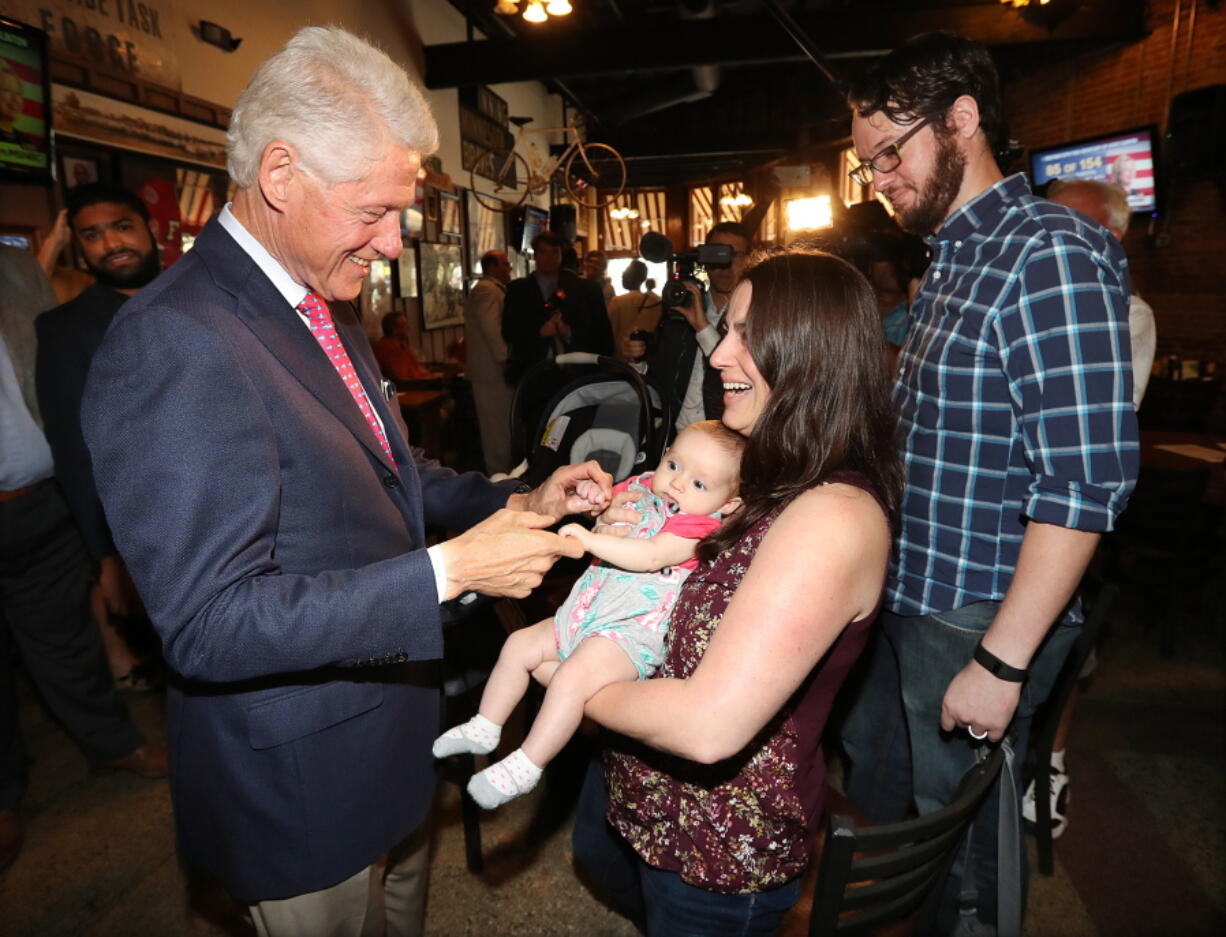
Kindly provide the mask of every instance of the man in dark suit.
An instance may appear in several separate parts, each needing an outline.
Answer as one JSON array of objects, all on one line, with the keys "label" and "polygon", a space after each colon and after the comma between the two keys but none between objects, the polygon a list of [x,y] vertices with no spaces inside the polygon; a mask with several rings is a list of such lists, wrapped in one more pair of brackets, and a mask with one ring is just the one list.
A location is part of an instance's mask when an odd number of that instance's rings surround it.
[{"label": "man in dark suit", "polygon": [[[236,103],[228,136],[228,163],[239,192],[178,264],[121,309],[91,367],[83,421],[103,505],[175,674],[168,696],[172,791],[181,848],[186,860],[215,874],[249,908],[259,933],[273,935],[420,934],[427,853],[424,826],[436,777],[429,747],[439,725],[440,603],[476,590],[493,595],[525,596],[559,555],[578,555],[574,542],[545,531],[558,516],[607,504],[609,478],[592,463],[560,469],[539,489],[527,492],[442,468],[409,448],[401,419],[384,397],[372,353],[351,308],[373,259],[400,255],[399,215],[412,201],[420,157],[435,148],[438,132],[421,91],[388,56],[340,29],[309,27],[261,66]],[[465,531],[426,550],[425,525]],[[586,502],[574,492],[579,480],[595,481],[602,494]]]},{"label": "man in dark suit", "polygon": [[161,273],[161,263],[150,227],[148,208],[140,198],[115,184],[89,183],[71,189],[67,199],[67,222],[96,281],[73,300],[40,315],[35,323],[38,339],[36,386],[46,434],[55,460],[56,475],[96,568],[101,602],[95,602],[108,662],[119,689],[148,689],[157,677],[156,665],[141,665],[113,624],[111,616],[126,616],[139,605],[124,563],[117,552],[95,488],[92,467],[81,430],[80,412],[88,368],[118,308]]},{"label": "man in dark suit", "polygon": [[502,335],[508,346],[508,379],[514,384],[530,366],[555,354],[567,351],[577,351],[611,355],[613,351],[613,340],[604,300],[598,281],[585,280],[569,270],[562,269],[562,257],[565,243],[559,235],[544,230],[532,241],[535,269],[531,275],[513,280],[508,286],[503,310]]}]

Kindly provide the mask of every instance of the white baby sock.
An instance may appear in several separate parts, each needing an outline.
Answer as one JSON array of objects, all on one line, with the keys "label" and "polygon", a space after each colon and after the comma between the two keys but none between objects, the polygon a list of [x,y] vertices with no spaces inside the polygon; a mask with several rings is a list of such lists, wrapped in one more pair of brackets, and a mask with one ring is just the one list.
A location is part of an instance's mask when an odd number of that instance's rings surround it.
[{"label": "white baby sock", "polygon": [[502,727],[492,722],[478,713],[468,721],[452,728],[436,739],[432,749],[434,757],[441,758],[463,753],[487,754],[496,748],[500,740]]},{"label": "white baby sock", "polygon": [[470,779],[467,789],[474,800],[484,809],[493,809],[533,789],[542,775],[542,769],[531,762],[522,749],[517,749],[504,759],[476,774]]}]

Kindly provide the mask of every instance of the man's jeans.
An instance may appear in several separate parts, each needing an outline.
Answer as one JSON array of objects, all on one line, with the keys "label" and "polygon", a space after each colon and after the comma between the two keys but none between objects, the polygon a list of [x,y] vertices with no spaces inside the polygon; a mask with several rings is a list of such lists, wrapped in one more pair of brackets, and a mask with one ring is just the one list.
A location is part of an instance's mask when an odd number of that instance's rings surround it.
[{"label": "man's jeans", "polygon": [[[964,729],[946,733],[940,727],[941,705],[950,681],[970,662],[975,645],[994,619],[1000,603],[983,601],[946,613],[908,617],[882,612],[881,626],[871,648],[869,664],[843,727],[842,742],[849,761],[845,782],[847,797],[877,824],[905,820],[913,807],[923,816],[951,803],[961,778],[975,763],[977,750],[983,743],[971,740]],[[996,915],[998,792],[995,788],[975,818],[972,848],[973,885],[963,894],[961,853],[951,873],[942,898],[937,933],[952,933],[959,914],[975,914],[986,924],[994,924]],[[1053,627],[1033,660],[1012,725],[1018,790],[1033,714],[1047,697],[1080,630],[1080,624]]]}]

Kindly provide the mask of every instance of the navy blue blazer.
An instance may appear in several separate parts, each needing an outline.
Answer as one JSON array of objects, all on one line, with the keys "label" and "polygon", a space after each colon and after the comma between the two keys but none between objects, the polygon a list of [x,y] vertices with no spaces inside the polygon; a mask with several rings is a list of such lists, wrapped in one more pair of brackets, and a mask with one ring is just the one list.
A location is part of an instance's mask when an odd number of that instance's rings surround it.
[{"label": "navy blue blazer", "polygon": [[400,471],[393,467],[314,337],[262,272],[214,218],[182,260],[122,307],[92,365],[82,417],[100,494],[119,552],[124,556],[177,678],[168,696],[170,780],[181,849],[186,859],[217,875],[237,897],[249,901],[283,898],[327,888],[356,873],[421,824],[431,800],[435,772],[429,744],[440,729],[437,666],[422,666],[442,655],[440,616],[431,566],[422,542],[425,523],[464,530],[505,504],[510,490],[475,474],[458,475],[410,452],[399,415],[386,405],[368,342],[347,306],[334,307],[337,329],[383,423]]}]

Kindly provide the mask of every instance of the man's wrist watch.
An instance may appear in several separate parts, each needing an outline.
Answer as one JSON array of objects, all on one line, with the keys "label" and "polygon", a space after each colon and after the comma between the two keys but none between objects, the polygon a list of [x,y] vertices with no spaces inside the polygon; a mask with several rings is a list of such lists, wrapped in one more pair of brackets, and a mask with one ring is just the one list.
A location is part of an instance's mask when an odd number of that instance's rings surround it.
[{"label": "man's wrist watch", "polygon": [[986,649],[980,640],[974,650],[973,659],[991,674],[999,679],[1009,682],[1022,683],[1028,678],[1029,670],[1016,668],[1006,663]]}]

